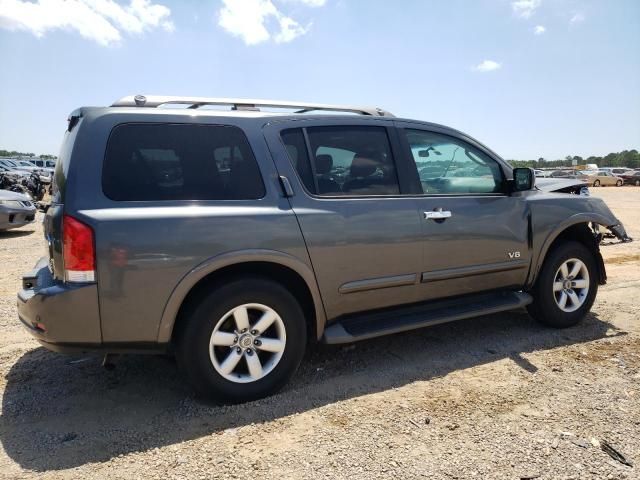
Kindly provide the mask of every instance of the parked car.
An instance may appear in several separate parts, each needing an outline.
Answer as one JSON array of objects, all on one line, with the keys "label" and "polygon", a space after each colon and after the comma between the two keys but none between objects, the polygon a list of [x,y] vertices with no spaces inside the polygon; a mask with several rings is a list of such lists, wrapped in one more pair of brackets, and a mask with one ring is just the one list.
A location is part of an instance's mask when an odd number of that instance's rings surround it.
[{"label": "parked car", "polygon": [[27,171],[19,168],[18,164],[14,161],[10,159],[0,159],[0,166],[4,167],[10,170],[18,170]]},{"label": "parked car", "polygon": [[[43,222],[49,252],[23,280],[23,288],[18,294],[18,315],[25,328],[47,348],[58,351],[135,352],[175,352],[179,366],[199,394],[227,402],[240,402],[269,395],[287,383],[301,362],[308,342],[348,343],[455,320],[525,307],[539,322],[558,328],[573,326],[585,318],[606,275],[595,224],[607,228],[623,241],[629,240],[622,225],[601,199],[582,195],[565,195],[538,190],[532,169],[512,167],[490,149],[458,130],[426,122],[400,119],[379,108],[249,100],[128,96],[105,108],[83,107],[71,113],[56,170],[52,203]],[[272,113],[257,109],[281,107],[305,113]],[[198,108],[210,105],[233,107],[228,111]],[[326,115],[331,111],[357,115]]]},{"label": "parked car", "polygon": [[39,168],[54,169],[56,164],[55,161],[51,160],[46,160],[38,158],[36,159],[31,159],[28,161]]},{"label": "parked car", "polygon": [[567,177],[572,174],[575,175],[575,173],[571,170],[553,170],[555,171],[551,171],[548,175],[549,178],[563,178]]},{"label": "parked car", "polygon": [[18,176],[16,177],[26,178],[30,177],[31,173],[27,171],[17,169],[13,169],[9,168],[2,164],[0,164],[0,174],[8,174]]},{"label": "parked car", "polygon": [[629,173],[621,176],[624,182],[624,184],[631,185],[640,186],[640,171],[633,171]]},{"label": "parked car", "polygon": [[0,167],[4,167],[12,172],[20,172],[20,174],[26,173],[27,175],[34,174],[38,175],[40,180],[44,183],[50,183],[51,181],[52,173],[34,166],[28,162],[24,161],[7,159],[0,159]]},{"label": "parked car", "polygon": [[24,194],[6,190],[0,190],[0,231],[21,227],[34,221],[36,209],[29,196]]},{"label": "parked car", "polygon": [[30,162],[25,160],[17,160],[12,160],[12,162],[16,165],[16,169],[17,168],[28,171],[38,171],[42,170],[41,168],[34,165]]},{"label": "parked car", "polygon": [[632,173],[634,170],[630,168],[614,168],[611,173],[617,176],[620,176],[626,174]]},{"label": "parked car", "polygon": [[622,178],[614,175],[606,171],[601,171],[595,174],[588,175],[588,179],[591,184],[595,187],[602,186],[622,186],[624,182]]}]

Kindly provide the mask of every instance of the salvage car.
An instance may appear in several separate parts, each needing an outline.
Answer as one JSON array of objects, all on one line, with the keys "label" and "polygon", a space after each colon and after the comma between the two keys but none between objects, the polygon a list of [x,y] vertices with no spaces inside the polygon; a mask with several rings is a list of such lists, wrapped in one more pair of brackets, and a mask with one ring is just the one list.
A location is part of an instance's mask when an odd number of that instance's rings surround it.
[{"label": "salvage car", "polygon": [[591,184],[595,187],[604,186],[615,186],[619,187],[623,185],[624,181],[621,177],[615,175],[607,171],[598,171],[600,172],[589,174],[588,179]]},{"label": "salvage car", "polygon": [[623,180],[625,184],[629,185],[640,186],[640,171],[631,171],[627,174],[620,175]]},{"label": "salvage car", "polygon": [[33,222],[35,219],[36,208],[29,196],[24,194],[6,190],[0,190],[0,231],[3,231],[23,226]]},{"label": "salvage car", "polygon": [[397,118],[381,108],[251,100],[137,95],[123,98],[109,107],[84,107],[71,112],[55,172],[52,202],[43,222],[48,252],[24,278],[18,297],[19,322],[45,347],[59,352],[103,352],[107,364],[112,353],[175,353],[179,366],[198,394],[225,402],[241,402],[270,395],[285,385],[298,368],[309,342],[344,344],[447,322],[526,307],[531,316],[544,325],[562,329],[579,323],[589,311],[607,274],[599,248],[601,229],[608,229],[622,241],[630,241],[623,226],[600,198],[545,191],[537,186],[532,168],[514,168],[486,146],[460,131],[433,123]]}]

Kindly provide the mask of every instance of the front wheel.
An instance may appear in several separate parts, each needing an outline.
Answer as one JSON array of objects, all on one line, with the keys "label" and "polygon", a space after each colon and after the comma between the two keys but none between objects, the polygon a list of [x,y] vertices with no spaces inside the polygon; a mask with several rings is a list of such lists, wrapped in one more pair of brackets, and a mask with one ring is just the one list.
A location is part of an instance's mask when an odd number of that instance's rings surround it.
[{"label": "front wheel", "polygon": [[572,326],[578,323],[586,316],[594,302],[598,287],[598,273],[595,259],[592,252],[582,244],[578,242],[571,241],[560,245],[549,253],[540,272],[532,293],[535,301],[527,307],[531,317],[542,323],[557,328],[564,328]]},{"label": "front wheel", "polygon": [[177,358],[180,366],[187,376],[195,390],[204,397],[227,403],[239,403],[264,397],[274,393],[284,386],[297,369],[303,357],[306,344],[306,325],[303,312],[295,297],[280,284],[262,278],[247,277],[234,280],[215,289],[197,303],[189,315],[182,320],[187,322],[179,336],[177,344]]},{"label": "front wheel", "polygon": [[599,187],[601,183],[600,180],[595,180],[593,184],[594,187]]},{"label": "front wheel", "polygon": [[618,180],[616,183],[616,186],[619,187],[623,185],[623,184],[622,180]]},{"label": "front wheel", "polygon": [[634,186],[640,186],[640,180],[635,180],[634,184],[636,185]]}]

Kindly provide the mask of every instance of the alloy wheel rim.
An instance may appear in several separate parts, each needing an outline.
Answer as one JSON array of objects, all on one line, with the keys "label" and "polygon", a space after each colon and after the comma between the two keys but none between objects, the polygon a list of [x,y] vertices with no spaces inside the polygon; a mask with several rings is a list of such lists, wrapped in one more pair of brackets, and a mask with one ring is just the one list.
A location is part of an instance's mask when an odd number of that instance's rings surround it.
[{"label": "alloy wheel rim", "polygon": [[284,323],[276,311],[266,305],[255,303],[250,303],[234,307],[218,320],[212,332],[209,343],[209,353],[212,364],[217,372],[226,380],[236,383],[248,383],[258,381],[271,373],[281,360],[286,346],[286,332]]},{"label": "alloy wheel rim", "polygon": [[584,262],[575,258],[571,258],[562,263],[555,274],[552,288],[555,301],[558,307],[563,311],[568,313],[576,311],[585,303],[589,290],[590,280],[588,270]]}]

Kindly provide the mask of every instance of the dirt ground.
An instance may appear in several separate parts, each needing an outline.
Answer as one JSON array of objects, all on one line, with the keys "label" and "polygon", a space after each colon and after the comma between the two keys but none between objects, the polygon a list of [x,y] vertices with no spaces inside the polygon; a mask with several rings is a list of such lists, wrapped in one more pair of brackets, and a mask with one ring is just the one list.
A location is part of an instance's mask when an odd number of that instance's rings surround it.
[{"label": "dirt ground", "polygon": [[[341,347],[319,346],[309,353],[293,382],[284,391],[268,399],[237,406],[212,406],[196,401],[170,357],[123,356],[113,371],[102,370],[99,357],[58,355],[39,347],[18,324],[14,299],[22,276],[45,250],[40,224],[0,234],[0,393],[2,400],[0,423],[0,478],[90,479],[320,478],[535,479],[640,479],[640,242],[602,246],[610,281],[600,291],[591,315],[580,325],[560,332],[539,326],[523,312],[503,313]],[[603,197],[633,237],[640,239],[640,187],[592,189],[593,195]],[[626,466],[605,453],[599,445],[604,439],[635,466]]]}]

